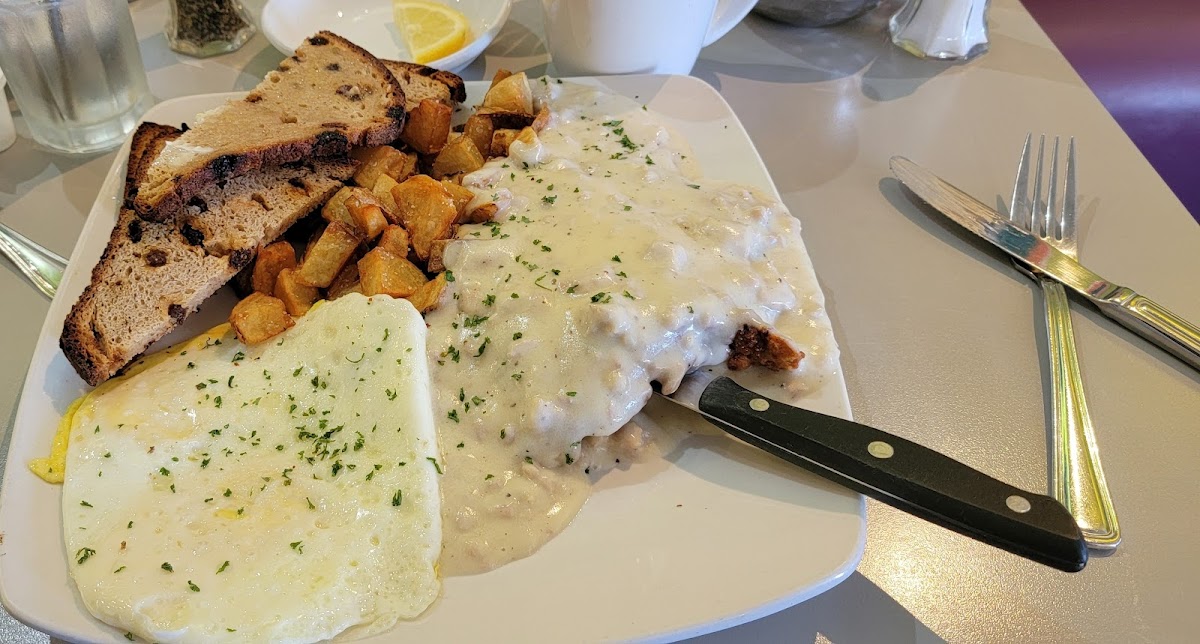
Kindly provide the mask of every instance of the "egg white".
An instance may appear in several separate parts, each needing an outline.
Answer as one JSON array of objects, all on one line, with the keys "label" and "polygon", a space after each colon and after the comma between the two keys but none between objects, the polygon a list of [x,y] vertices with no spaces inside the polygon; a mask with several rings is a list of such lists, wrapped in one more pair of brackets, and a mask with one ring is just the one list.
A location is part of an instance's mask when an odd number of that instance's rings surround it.
[{"label": "egg white", "polygon": [[264,641],[309,643],[342,634],[371,635],[424,612],[440,592],[435,566],[441,547],[438,453],[425,356],[425,326],[419,313],[406,300],[352,294],[315,308],[287,332],[258,346],[246,347],[224,326],[197,338],[173,355],[87,398],[75,414],[70,436],[63,496],[64,533],[69,567],[85,606],[99,619],[142,638],[160,642]]}]

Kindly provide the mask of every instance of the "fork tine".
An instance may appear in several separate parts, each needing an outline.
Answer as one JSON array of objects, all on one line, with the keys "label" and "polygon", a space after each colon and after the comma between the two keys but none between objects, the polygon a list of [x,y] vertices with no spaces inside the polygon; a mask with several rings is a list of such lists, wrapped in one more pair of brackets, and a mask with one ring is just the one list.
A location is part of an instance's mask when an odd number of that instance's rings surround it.
[{"label": "fork tine", "polygon": [[1031,197],[1031,216],[1028,228],[1034,235],[1041,236],[1040,228],[1042,225],[1039,221],[1038,213],[1039,211],[1038,204],[1042,199],[1042,182],[1045,135],[1040,135],[1036,166],[1034,176],[1034,185]]},{"label": "fork tine", "polygon": [[1074,243],[1076,220],[1076,153],[1074,136],[1069,138],[1067,157],[1066,178],[1061,219],[1062,230],[1060,239],[1073,248],[1076,244]]},{"label": "fork tine", "polygon": [[1032,133],[1027,133],[1017,168],[1013,192],[1009,205],[1010,221],[1016,226],[1028,229],[1030,224],[1029,217],[1031,210],[1028,201],[1028,169]]},{"label": "fork tine", "polygon": [[1058,189],[1058,172],[1059,138],[1055,136],[1051,159],[1049,166],[1048,187],[1044,216],[1044,229],[1039,233],[1043,238],[1061,239],[1061,220],[1058,215],[1056,205]]}]

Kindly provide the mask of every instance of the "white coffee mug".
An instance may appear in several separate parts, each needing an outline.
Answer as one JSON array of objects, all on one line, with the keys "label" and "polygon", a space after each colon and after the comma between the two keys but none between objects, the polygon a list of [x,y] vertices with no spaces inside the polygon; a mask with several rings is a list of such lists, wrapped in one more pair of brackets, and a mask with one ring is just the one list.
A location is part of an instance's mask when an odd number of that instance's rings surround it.
[{"label": "white coffee mug", "polygon": [[642,73],[689,74],[701,49],[723,36],[753,8],[756,0],[542,0],[545,31],[553,64],[560,75],[584,75]]}]

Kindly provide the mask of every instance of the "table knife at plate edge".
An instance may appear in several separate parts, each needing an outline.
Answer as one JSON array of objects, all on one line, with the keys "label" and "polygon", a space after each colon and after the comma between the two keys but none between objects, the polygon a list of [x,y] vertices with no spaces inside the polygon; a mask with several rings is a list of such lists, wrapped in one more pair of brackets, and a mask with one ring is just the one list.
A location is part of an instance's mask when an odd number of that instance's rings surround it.
[{"label": "table knife at plate edge", "polygon": [[1131,289],[1106,280],[1036,236],[1014,225],[1004,216],[907,158],[896,156],[890,160],[890,166],[897,179],[921,199],[947,217],[1027,265],[1037,269],[1090,300],[1106,315],[1159,346],[1194,368],[1200,370],[1200,328]]},{"label": "table knife at plate edge", "polygon": [[714,377],[703,371],[690,375],[676,393],[662,397],[697,413],[730,435],[825,478],[925,520],[1047,566],[1073,573],[1084,568],[1089,554],[1077,522],[1057,500],[1008,485],[947,456],[881,430],[847,420],[791,406],[764,397],[742,387],[727,377]]}]

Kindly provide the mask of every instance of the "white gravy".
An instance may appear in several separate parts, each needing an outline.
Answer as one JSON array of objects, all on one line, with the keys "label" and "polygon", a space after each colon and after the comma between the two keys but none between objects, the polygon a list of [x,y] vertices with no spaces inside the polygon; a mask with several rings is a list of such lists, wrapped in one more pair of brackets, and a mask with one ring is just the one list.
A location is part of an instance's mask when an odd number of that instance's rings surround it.
[{"label": "white gravy", "polygon": [[584,438],[610,436],[629,423],[650,398],[652,380],[671,393],[690,369],[724,362],[733,334],[745,323],[774,327],[808,355],[795,372],[774,375],[783,400],[793,400],[833,371],[837,356],[820,292],[808,266],[797,222],[779,202],[743,186],[700,179],[685,142],[670,133],[659,116],[628,99],[570,83],[533,81],[539,102],[551,108],[552,120],[533,145],[513,144],[508,159],[496,159],[463,180],[481,202],[494,201],[502,208],[492,224],[462,226],[443,256],[452,278],[441,307],[426,317],[435,407],[445,470],[442,486],[445,544],[441,562],[442,574],[468,574],[487,570],[530,554],[566,527],[585,501],[591,484],[583,469],[600,466],[598,454],[615,459],[644,440],[634,425],[583,455]]}]

